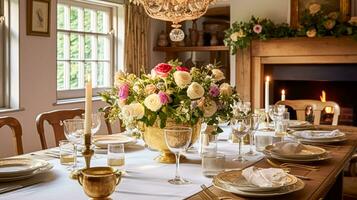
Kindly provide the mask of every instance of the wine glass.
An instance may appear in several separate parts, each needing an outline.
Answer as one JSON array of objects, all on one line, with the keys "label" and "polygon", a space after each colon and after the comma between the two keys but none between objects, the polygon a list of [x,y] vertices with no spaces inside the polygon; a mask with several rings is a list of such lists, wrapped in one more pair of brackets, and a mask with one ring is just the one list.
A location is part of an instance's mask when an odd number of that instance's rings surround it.
[{"label": "wine glass", "polygon": [[[98,132],[100,128],[101,124],[101,113],[92,113],[92,122],[91,133],[92,135]],[[82,119],[84,119],[85,118],[85,114],[82,114]]]},{"label": "wine glass", "polygon": [[171,128],[166,128],[164,129],[165,141],[170,151],[175,154],[176,160],[176,169],[175,178],[168,180],[169,183],[177,185],[189,184],[191,182],[180,177],[179,169],[179,165],[181,152],[185,152],[188,147],[191,141],[192,133],[192,129],[188,127],[169,127]]},{"label": "wine glass", "polygon": [[250,142],[249,140],[250,146],[250,150],[244,155],[250,156],[254,156],[259,155],[253,150],[254,142],[254,137],[255,133],[258,129],[259,128],[260,120],[261,116],[258,114],[252,114],[249,120],[250,129],[249,136]]},{"label": "wine glass", "polygon": [[249,133],[250,129],[249,120],[248,116],[243,118],[234,118],[231,120],[231,124],[232,134],[238,138],[239,140],[238,144],[239,146],[238,153],[238,157],[235,159],[232,160],[237,161],[243,162],[244,160],[244,159],[241,153],[241,147],[243,139],[244,136]]},{"label": "wine glass", "polygon": [[73,166],[70,167],[71,170],[75,170],[78,169],[77,162],[77,153],[78,145],[80,145],[84,143],[84,119],[68,119],[63,121],[64,128],[64,132],[66,137],[74,146],[74,161],[75,159]]}]

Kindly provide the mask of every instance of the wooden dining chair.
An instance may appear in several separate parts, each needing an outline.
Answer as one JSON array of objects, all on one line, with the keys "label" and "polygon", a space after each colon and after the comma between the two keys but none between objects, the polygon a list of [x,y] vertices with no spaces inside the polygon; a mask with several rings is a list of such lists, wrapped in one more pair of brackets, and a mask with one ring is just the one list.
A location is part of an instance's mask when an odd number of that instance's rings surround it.
[{"label": "wooden dining chair", "polygon": [[103,109],[104,113],[104,118],[107,129],[108,134],[113,134],[112,127],[110,122],[108,118],[110,110],[110,107],[108,106]]},{"label": "wooden dining chair", "polygon": [[294,110],[296,111],[297,119],[298,120],[306,121],[306,108],[310,106],[311,107],[313,111],[314,117],[313,122],[314,120],[314,125],[318,125],[320,124],[321,116],[322,111],[327,107],[332,107],[333,109],[333,116],[332,125],[338,125],[338,120],[340,113],[340,109],[339,105],[335,102],[331,101],[321,102],[323,101],[313,100],[287,100],[283,101],[279,101],[275,104],[280,105],[285,105],[290,107]]},{"label": "wooden dining chair", "polygon": [[0,128],[4,126],[6,126],[10,127],[13,133],[15,141],[17,154],[23,154],[22,136],[22,129],[21,125],[18,120],[12,117],[8,117],[7,116],[3,117],[0,117]]},{"label": "wooden dining chair", "polygon": [[37,130],[40,137],[42,149],[47,149],[48,147],[46,141],[44,126],[45,121],[46,121],[52,126],[54,133],[56,146],[60,145],[58,141],[66,139],[64,133],[64,129],[61,123],[65,120],[68,119],[72,119],[76,117],[81,117],[85,110],[81,109],[64,109],[62,110],[56,110],[42,113],[37,116],[36,121]]}]

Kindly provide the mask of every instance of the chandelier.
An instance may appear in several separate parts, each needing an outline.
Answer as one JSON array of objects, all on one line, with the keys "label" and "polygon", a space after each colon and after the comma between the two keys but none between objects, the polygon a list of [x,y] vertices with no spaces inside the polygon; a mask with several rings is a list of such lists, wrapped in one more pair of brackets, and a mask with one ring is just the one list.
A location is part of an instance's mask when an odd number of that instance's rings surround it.
[{"label": "chandelier", "polygon": [[161,20],[166,21],[170,21],[173,23],[172,26],[173,28],[169,35],[172,41],[182,41],[184,38],[184,32],[180,29],[181,27],[180,22],[188,20],[193,20],[198,18],[205,14],[210,4],[216,0],[130,0],[136,4],[141,4],[144,8],[146,12],[150,17]]}]

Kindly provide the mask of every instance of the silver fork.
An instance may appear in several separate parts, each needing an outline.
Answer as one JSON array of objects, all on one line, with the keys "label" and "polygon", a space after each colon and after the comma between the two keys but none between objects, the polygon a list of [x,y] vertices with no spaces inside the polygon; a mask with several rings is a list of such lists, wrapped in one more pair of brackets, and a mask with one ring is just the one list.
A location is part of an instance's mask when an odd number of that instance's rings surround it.
[{"label": "silver fork", "polygon": [[226,196],[219,197],[209,190],[209,188],[207,188],[203,183],[201,186],[202,190],[203,188],[203,193],[207,195],[211,200],[233,200],[233,198]]}]

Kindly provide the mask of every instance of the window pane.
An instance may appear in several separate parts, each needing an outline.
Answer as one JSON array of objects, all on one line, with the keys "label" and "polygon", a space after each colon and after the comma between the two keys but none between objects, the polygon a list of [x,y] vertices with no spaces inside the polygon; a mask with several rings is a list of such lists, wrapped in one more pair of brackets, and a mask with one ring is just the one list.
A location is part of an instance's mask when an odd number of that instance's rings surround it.
[{"label": "window pane", "polygon": [[62,62],[57,62],[57,90],[63,90],[64,88],[64,63]]},{"label": "window pane", "polygon": [[70,89],[77,89],[78,87],[78,62],[71,62],[70,73]]},{"label": "window pane", "polygon": [[109,60],[110,56],[110,52],[109,41],[108,37],[103,36],[99,36],[98,39],[98,45],[97,43],[98,47],[97,52],[98,56],[98,60]]},{"label": "window pane", "polygon": [[104,21],[103,22],[104,18],[104,12],[100,11],[97,11],[97,32],[104,33],[103,25]]},{"label": "window pane", "polygon": [[64,59],[64,37],[63,33],[58,32],[57,35],[57,59]]},{"label": "window pane", "polygon": [[64,14],[64,6],[60,4],[59,4],[57,8],[57,28],[60,29],[64,29],[65,27],[65,26],[64,23],[65,25],[64,19],[65,21]]},{"label": "window pane", "polygon": [[89,32],[90,32],[91,28],[91,10],[87,9],[85,9],[84,12],[84,31]]},{"label": "window pane", "polygon": [[85,74],[85,78],[87,81],[88,77],[92,77],[91,76],[92,67],[91,62],[86,62],[85,65],[85,70],[84,68]]},{"label": "window pane", "polygon": [[77,34],[71,34],[70,37],[70,58],[73,59],[79,59],[79,35]]},{"label": "window pane", "polygon": [[70,26],[71,30],[78,30],[78,8],[76,7],[71,7],[70,12]]},{"label": "window pane", "polygon": [[91,36],[86,35],[85,37],[85,41],[84,54],[85,59],[91,59],[92,57],[92,43]]},{"label": "window pane", "polygon": [[105,64],[102,62],[98,62],[97,68],[98,66],[97,77],[97,86],[99,87],[103,87],[104,85],[104,74]]}]

